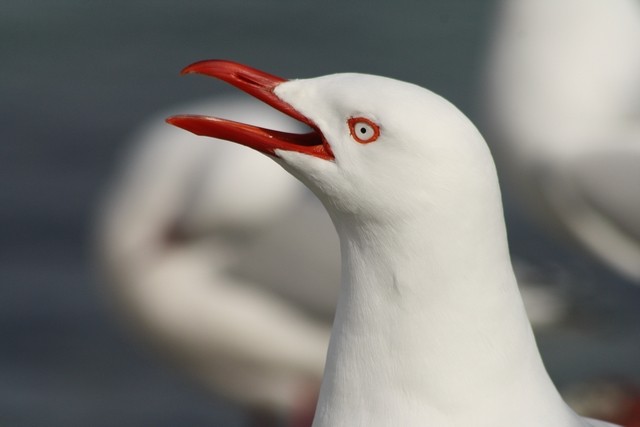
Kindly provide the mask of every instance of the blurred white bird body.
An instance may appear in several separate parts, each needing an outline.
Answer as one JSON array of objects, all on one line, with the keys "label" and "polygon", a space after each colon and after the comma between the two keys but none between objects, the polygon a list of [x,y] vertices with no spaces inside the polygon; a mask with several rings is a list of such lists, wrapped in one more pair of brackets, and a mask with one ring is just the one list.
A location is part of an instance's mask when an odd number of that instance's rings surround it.
[{"label": "blurred white bird body", "polygon": [[[287,413],[304,404],[304,396],[312,401],[322,373],[339,280],[338,242],[329,219],[318,201],[301,184],[264,156],[231,144],[212,144],[162,123],[158,118],[137,139],[137,145],[111,189],[102,209],[99,234],[101,263],[107,273],[118,308],[123,309],[129,326],[139,330],[145,338],[219,394],[247,405]],[[195,103],[187,107],[290,130],[300,128],[295,123],[262,104],[236,97],[223,97],[213,102]],[[295,242],[304,243],[305,251],[297,250]]]},{"label": "blurred white bird body", "polygon": [[488,68],[488,114],[492,129],[497,159],[505,173],[505,181],[513,184],[514,192],[538,218],[568,235],[627,277],[640,281],[640,2],[633,0],[509,0],[502,3]]},{"label": "blurred white bird body", "polygon": [[567,427],[604,426],[610,424],[581,418],[568,408],[551,382],[541,360],[516,283],[509,257],[499,188],[491,155],[481,135],[463,114],[445,100],[427,90],[395,80],[359,74],[340,74],[305,80],[287,81],[241,65],[224,61],[203,61],[185,69],[223,79],[313,128],[308,135],[283,134],[210,117],[175,116],[169,122],[201,135],[227,138],[268,154],[312,189],[324,203],[340,236],[343,269],[342,282],[314,427],[379,426],[416,426]]}]

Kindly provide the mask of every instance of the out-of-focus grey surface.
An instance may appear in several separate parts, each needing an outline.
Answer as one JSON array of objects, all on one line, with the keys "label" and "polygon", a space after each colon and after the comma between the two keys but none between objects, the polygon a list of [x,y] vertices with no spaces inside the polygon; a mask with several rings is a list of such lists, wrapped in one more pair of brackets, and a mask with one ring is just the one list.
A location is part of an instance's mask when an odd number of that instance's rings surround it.
[{"label": "out-of-focus grey surface", "polygon": [[[178,77],[179,68],[204,58],[230,58],[285,77],[309,77],[341,71],[369,72],[415,82],[447,97],[473,119],[483,104],[475,98],[493,3],[463,0],[373,2],[253,1],[123,1],[99,2],[33,0],[4,4],[0,16],[0,321],[0,425],[22,426],[45,425],[135,426],[139,425],[242,426],[249,422],[241,409],[210,397],[167,368],[125,334],[110,315],[91,264],[90,227],[97,201],[131,131],[146,117],[170,105],[230,90],[223,84],[194,77]],[[560,385],[594,374],[639,375],[640,346],[639,291],[587,259],[542,236],[542,232],[529,226],[507,200],[509,231],[513,251],[554,274],[570,275],[578,310],[576,320],[580,327],[550,331],[540,337],[541,350],[553,377]]]}]

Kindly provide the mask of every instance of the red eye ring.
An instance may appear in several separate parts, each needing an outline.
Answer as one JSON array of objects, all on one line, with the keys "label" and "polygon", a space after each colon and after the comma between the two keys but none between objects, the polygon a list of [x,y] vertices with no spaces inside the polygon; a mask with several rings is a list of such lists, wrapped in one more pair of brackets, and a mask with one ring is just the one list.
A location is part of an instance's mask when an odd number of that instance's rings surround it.
[{"label": "red eye ring", "polygon": [[376,141],[380,135],[380,129],[378,125],[369,119],[362,117],[353,117],[348,119],[348,122],[350,133],[353,139],[362,144],[370,143]]}]

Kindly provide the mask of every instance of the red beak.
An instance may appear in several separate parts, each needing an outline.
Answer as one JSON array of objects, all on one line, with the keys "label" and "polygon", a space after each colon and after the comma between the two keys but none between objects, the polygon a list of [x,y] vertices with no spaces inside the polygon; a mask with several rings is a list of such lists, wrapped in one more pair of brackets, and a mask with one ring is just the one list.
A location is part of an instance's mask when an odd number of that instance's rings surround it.
[{"label": "red beak", "polygon": [[296,134],[267,129],[213,117],[194,115],[181,115],[169,117],[166,121],[171,124],[199,135],[223,139],[238,143],[257,150],[267,155],[276,156],[275,150],[295,151],[327,160],[333,160],[334,156],[322,133],[312,121],[300,113],[287,103],[278,98],[274,91],[277,86],[288,80],[234,62],[221,60],[207,60],[194,63],[183,69],[181,74],[197,73],[207,75],[225,81],[295,119],[311,127],[313,132],[305,134]]}]

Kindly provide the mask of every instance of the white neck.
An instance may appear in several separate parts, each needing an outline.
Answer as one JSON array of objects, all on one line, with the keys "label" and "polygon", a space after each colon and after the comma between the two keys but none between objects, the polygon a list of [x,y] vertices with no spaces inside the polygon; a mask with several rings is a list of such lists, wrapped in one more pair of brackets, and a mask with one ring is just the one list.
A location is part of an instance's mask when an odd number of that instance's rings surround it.
[{"label": "white neck", "polygon": [[[341,240],[343,278],[314,427],[379,426],[490,426],[495,427],[540,425],[568,426],[581,425],[559,396],[544,368],[520,297],[510,263],[499,193],[492,200],[456,216],[447,215],[453,206],[444,206],[423,216],[394,224],[356,221],[346,216],[332,215]],[[468,202],[454,196],[449,199],[460,208]]]}]

